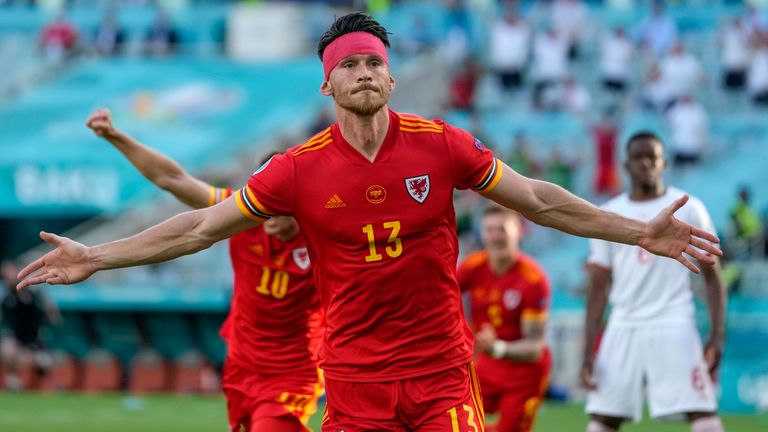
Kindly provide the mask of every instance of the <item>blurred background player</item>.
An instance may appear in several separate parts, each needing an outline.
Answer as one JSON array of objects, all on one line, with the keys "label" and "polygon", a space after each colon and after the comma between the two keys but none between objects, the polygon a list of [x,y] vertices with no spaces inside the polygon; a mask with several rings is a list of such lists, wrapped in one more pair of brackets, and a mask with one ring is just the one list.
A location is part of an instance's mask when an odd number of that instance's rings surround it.
[{"label": "blurred background player", "polygon": [[536,414],[546,391],[551,365],[551,356],[545,341],[546,322],[550,300],[550,288],[546,274],[533,259],[519,251],[520,219],[518,214],[501,206],[493,205],[484,210],[481,226],[482,240],[485,250],[470,255],[458,266],[457,277],[461,290],[469,293],[471,306],[471,327],[475,333],[475,349],[478,353],[477,370],[486,413],[499,413],[499,422],[485,427],[487,432],[528,432],[532,430]]},{"label": "blurred background player", "polygon": [[[34,290],[18,292],[14,287],[18,282],[17,274],[19,269],[16,264],[10,261],[3,261],[0,265],[0,272],[2,276],[2,292],[0,296],[0,365],[6,387],[12,390],[19,390],[38,387],[53,361],[45,346],[41,332],[46,324],[57,324],[60,320],[59,311],[53,303],[48,300],[44,293]],[[32,375],[25,377],[23,369],[32,367]]]},{"label": "blurred background player", "polygon": [[[661,418],[684,414],[694,432],[719,432],[724,429],[716,413],[716,402],[711,375],[717,371],[723,347],[726,293],[718,265],[702,266],[710,315],[710,334],[704,351],[695,324],[693,296],[689,274],[672,260],[653,256],[639,248],[596,240],[591,242],[591,252],[589,257],[590,279],[585,330],[585,355],[582,371],[582,383],[590,390],[586,410],[592,416],[587,432],[608,432],[617,430],[626,419],[640,421],[642,414],[644,385],[647,392],[651,417]],[[657,136],[648,132],[639,132],[628,139],[625,167],[631,179],[631,190],[606,203],[604,209],[642,220],[649,218],[685,193],[665,185],[662,176],[666,167],[663,144]],[[687,205],[678,212],[680,219],[707,231],[714,231],[710,216],[701,201],[692,197]],[[594,349],[607,302],[613,308],[594,361]]]},{"label": "blurred background player", "polygon": [[325,378],[327,401],[323,431],[392,430],[428,431],[465,428],[485,429],[455,270],[458,251],[453,191],[470,188],[538,223],[573,234],[639,245],[652,253],[672,257],[692,271],[699,271],[684,252],[706,263],[715,261],[695,247],[720,255],[721,251],[705,241],[718,241],[715,236],[676,219],[672,214],[684,205],[688,197],[678,199],[647,223],[601,210],[555,185],[522,177],[494,157],[491,151],[467,132],[445,123],[390,111],[387,104],[396,83],[389,70],[387,30],[367,14],[353,13],[339,17],[321,39],[317,49],[325,70],[320,94],[333,98],[338,122],[298,147],[272,158],[252,175],[247,185],[235,194],[235,200],[180,214],[131,237],[90,247],[44,231],[40,237],[57,247],[21,270],[18,290],[40,283],[67,284],[83,281],[97,271],[161,262],[205,249],[218,241],[257,226],[276,215],[292,215],[300,222],[312,261],[325,315],[325,328],[319,355]]},{"label": "blurred background player", "polygon": [[[223,389],[227,399],[229,422],[232,431],[288,432],[309,430],[304,426],[311,415],[315,413],[321,389],[316,361],[316,354],[321,328],[319,297],[313,281],[306,245],[295,219],[287,215],[270,219],[260,226],[240,233],[230,238],[230,255],[234,273],[234,290],[230,313],[220,332],[228,345],[223,374]],[[98,109],[88,117],[87,126],[114,146],[151,182],[174,195],[178,200],[194,208],[203,208],[220,202],[232,195],[232,189],[215,187],[190,175],[173,160],[140,143],[114,127],[109,110]]]}]

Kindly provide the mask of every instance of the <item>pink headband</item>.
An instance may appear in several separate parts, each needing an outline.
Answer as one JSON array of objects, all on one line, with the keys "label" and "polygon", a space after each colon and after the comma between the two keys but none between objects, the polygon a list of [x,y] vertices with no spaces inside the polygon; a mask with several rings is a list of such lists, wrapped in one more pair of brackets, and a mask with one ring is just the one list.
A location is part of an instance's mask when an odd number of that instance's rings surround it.
[{"label": "pink headband", "polygon": [[336,39],[330,44],[325,49],[322,60],[325,80],[328,80],[331,71],[344,59],[350,56],[360,54],[375,54],[380,56],[387,65],[388,63],[387,51],[383,43],[379,38],[368,32],[352,32],[344,35]]}]

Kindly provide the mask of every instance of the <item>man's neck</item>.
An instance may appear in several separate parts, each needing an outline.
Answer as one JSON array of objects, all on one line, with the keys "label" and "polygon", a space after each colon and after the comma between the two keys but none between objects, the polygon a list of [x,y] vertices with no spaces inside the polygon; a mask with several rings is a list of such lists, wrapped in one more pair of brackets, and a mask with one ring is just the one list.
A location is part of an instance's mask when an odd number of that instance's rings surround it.
[{"label": "man's neck", "polygon": [[371,116],[360,116],[337,106],[337,118],[341,133],[345,140],[354,148],[370,161],[374,161],[386,137],[388,130],[390,121],[388,109],[386,105]]},{"label": "man's neck", "polygon": [[497,275],[502,275],[507,273],[517,260],[518,252],[516,251],[509,251],[509,253],[504,253],[490,254],[489,261],[490,266],[493,272]]},{"label": "man's neck", "polygon": [[660,197],[666,193],[666,187],[662,181],[652,186],[633,185],[631,192],[629,196],[630,200],[635,201],[647,201],[655,199]]}]

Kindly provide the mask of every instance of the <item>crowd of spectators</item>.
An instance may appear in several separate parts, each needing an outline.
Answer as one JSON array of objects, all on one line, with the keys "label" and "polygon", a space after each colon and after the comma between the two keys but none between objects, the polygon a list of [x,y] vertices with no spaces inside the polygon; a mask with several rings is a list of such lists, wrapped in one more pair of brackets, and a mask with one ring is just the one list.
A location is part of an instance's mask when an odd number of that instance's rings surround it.
[{"label": "crowd of spectators", "polygon": [[[726,102],[739,107],[761,109],[768,107],[768,23],[758,7],[747,5],[734,16],[722,18],[719,26],[707,34],[717,38],[717,45],[702,42],[705,33],[684,32],[661,0],[653,0],[646,17],[633,24],[621,25],[601,23],[597,12],[589,9],[583,0],[555,0],[535,3],[531,8],[512,0],[504,0],[497,5],[500,13],[484,15],[488,43],[473,49],[471,26],[462,25],[462,20],[454,20],[445,50],[453,53],[450,59],[454,72],[449,91],[451,109],[471,112],[485,109],[482,89],[488,82],[503,102],[519,108],[542,112],[562,112],[574,115],[588,124],[595,123],[600,112],[610,108],[618,119],[629,113],[644,111],[662,119],[669,141],[670,159],[679,170],[696,165],[711,152],[710,111],[716,103],[727,112]],[[471,14],[473,2],[453,0],[453,14]],[[605,187],[606,177],[595,191],[598,195],[615,186]],[[717,60],[714,69],[709,62],[705,68],[703,57]],[[462,47],[454,51],[451,44]]]},{"label": "crowd of spectators", "polygon": [[[101,56],[114,56],[123,54],[129,36],[120,21],[117,9],[109,7],[105,10],[99,24],[93,28],[80,28],[68,19],[65,10],[61,10],[54,18],[41,29],[39,40],[39,46],[42,53],[47,59],[55,62],[85,54],[89,54]],[[157,7],[155,16],[152,22],[148,23],[140,42],[140,52],[144,55],[151,57],[163,57],[175,54],[179,44],[179,33],[169,13],[161,7]]]}]

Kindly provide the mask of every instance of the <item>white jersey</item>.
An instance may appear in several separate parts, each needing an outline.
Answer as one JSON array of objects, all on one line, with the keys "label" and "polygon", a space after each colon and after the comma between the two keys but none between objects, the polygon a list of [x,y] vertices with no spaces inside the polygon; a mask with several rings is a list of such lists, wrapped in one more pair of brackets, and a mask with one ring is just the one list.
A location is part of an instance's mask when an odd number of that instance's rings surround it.
[{"label": "white jersey", "polygon": [[[630,327],[662,325],[677,323],[692,323],[694,319],[694,308],[689,269],[674,259],[652,255],[638,246],[633,246],[592,239],[589,263],[612,270],[612,283],[609,300],[612,309],[609,320],[609,326],[620,327]],[[663,196],[649,201],[631,201],[626,192],[604,204],[603,209],[631,218],[643,221],[648,221],[685,193],[680,190],[669,187]],[[675,213],[676,218],[709,232],[715,233],[709,214],[700,200],[691,196],[686,205]]]}]

